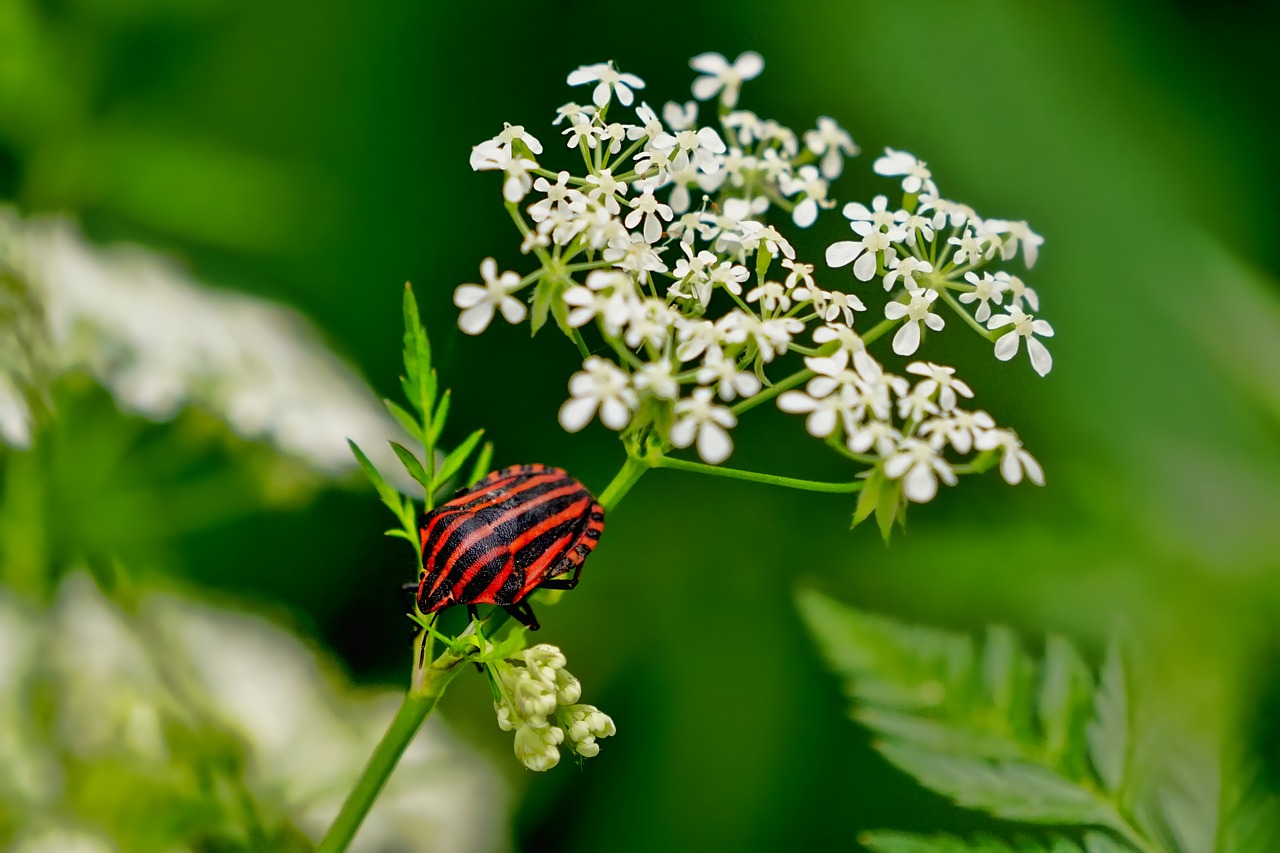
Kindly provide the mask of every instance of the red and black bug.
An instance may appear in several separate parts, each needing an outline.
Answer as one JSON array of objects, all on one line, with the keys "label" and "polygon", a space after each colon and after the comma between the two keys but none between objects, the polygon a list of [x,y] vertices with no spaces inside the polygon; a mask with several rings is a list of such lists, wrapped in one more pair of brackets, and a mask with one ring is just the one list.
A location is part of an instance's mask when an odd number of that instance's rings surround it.
[{"label": "red and black bug", "polygon": [[581,483],[558,468],[536,464],[516,466],[490,473],[472,487],[461,489],[453,499],[423,516],[420,531],[424,567],[417,586],[417,602],[421,612],[432,613],[454,603],[499,605],[532,630],[540,628],[526,597],[536,589],[572,589],[578,582],[583,562],[594,548],[604,528],[604,510]]}]

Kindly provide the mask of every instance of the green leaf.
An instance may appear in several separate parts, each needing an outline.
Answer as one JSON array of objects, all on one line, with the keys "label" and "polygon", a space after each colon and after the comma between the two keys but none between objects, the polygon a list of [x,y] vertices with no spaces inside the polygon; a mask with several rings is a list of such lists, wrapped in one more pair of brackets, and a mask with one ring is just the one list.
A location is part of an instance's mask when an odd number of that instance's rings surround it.
[{"label": "green leaf", "polygon": [[1221,824],[1216,853],[1249,853],[1280,850],[1280,794],[1268,789],[1261,771],[1251,757],[1225,763],[1221,803]]},{"label": "green leaf", "polygon": [[1117,642],[1109,646],[1102,670],[1100,683],[1094,698],[1094,718],[1089,724],[1087,730],[1089,753],[1093,766],[1108,792],[1117,793],[1124,782],[1124,771],[1129,749],[1129,712],[1124,669]]},{"label": "green leaf", "polygon": [[410,285],[406,284],[403,307],[405,329],[403,358],[405,371],[403,384],[406,396],[410,403],[424,418],[432,413],[436,392],[436,379],[431,364],[431,350],[429,340],[420,319],[417,303]]},{"label": "green leaf", "polygon": [[433,485],[432,492],[447,484],[451,477],[459,470],[478,444],[485,430],[479,429],[470,435],[444,459],[437,473]]},{"label": "green leaf", "polygon": [[1133,853],[1133,847],[1121,841],[1109,834],[1095,831],[1085,833],[1084,840],[1085,853]]},{"label": "green leaf", "polygon": [[383,532],[385,536],[404,539],[412,544],[415,548],[419,546],[419,541],[413,538],[406,530],[399,528],[392,528]]},{"label": "green leaf", "polygon": [[400,494],[393,488],[387,484],[381,474],[354,441],[348,438],[348,444],[359,465],[368,479],[374,487],[381,500],[399,516],[401,511],[402,503]]},{"label": "green leaf", "polygon": [[449,412],[451,401],[451,392],[448,388],[439,395],[439,401],[431,420],[431,428],[429,440],[425,443],[429,449],[434,449],[437,445]]},{"label": "green leaf", "polygon": [[558,298],[563,288],[554,281],[544,277],[535,286],[533,294],[530,319],[531,327],[531,337],[537,334],[546,322],[553,304],[559,300]]},{"label": "green leaf", "polygon": [[854,718],[877,734],[876,746],[887,759],[926,786],[962,805],[1007,820],[1077,828],[1104,827],[1136,834],[1123,820],[1119,802],[1098,793],[1099,783],[1085,760],[1085,729],[1093,707],[1092,679],[1074,651],[1061,640],[1051,642],[1043,665],[1032,659],[1009,628],[991,627],[980,645],[967,635],[908,625],[848,608],[812,590],[798,592],[798,607],[823,654],[855,702]]},{"label": "green leaf", "polygon": [[423,486],[424,490],[430,490],[430,485],[427,474],[421,461],[409,450],[396,442],[390,441],[390,446],[411,477]]},{"label": "green leaf", "polygon": [[400,405],[388,399],[383,399],[384,404],[388,411],[406,432],[418,442],[422,443],[424,438],[420,423]]},{"label": "green leaf", "polygon": [[1021,840],[1012,846],[998,839],[988,836],[980,836],[967,840],[945,835],[928,836],[889,831],[876,831],[860,834],[859,842],[874,853],[1080,853],[1080,848],[1069,839],[1059,836],[1050,839],[1047,846],[1043,843],[1027,840]]},{"label": "green leaf", "polygon": [[486,442],[481,449],[472,466],[470,473],[464,483],[468,486],[472,486],[476,483],[489,472],[490,467],[494,450],[494,446],[492,442]]}]

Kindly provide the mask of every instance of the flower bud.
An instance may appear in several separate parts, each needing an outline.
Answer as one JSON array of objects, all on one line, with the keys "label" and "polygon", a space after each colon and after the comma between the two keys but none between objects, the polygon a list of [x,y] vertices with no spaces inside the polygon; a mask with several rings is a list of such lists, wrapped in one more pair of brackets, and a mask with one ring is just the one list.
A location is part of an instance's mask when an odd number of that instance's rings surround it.
[{"label": "flower bud", "polygon": [[556,766],[560,759],[560,754],[557,745],[563,741],[564,735],[562,730],[554,726],[544,726],[540,728],[529,726],[522,726],[515,732],[514,751],[517,759],[529,769],[538,772],[542,772]]}]

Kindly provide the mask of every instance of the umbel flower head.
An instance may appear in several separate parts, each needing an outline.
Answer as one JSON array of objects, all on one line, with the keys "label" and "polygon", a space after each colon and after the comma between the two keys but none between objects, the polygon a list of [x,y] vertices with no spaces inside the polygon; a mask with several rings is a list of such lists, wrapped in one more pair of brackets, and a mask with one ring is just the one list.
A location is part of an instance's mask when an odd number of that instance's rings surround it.
[{"label": "umbel flower head", "polygon": [[[577,346],[584,364],[571,378],[559,421],[570,432],[587,428],[593,421],[659,453],[690,447],[712,466],[729,459],[742,414],[767,399],[805,418],[806,429],[853,463],[872,467],[914,501],[927,501],[960,473],[998,466],[1008,481],[1044,482],[1042,472],[1016,436],[986,413],[958,407],[974,395],[969,385],[929,354],[931,337],[956,329],[984,336],[1001,362],[1013,359],[1024,344],[1034,371],[1045,376],[1053,364],[1044,342],[1054,329],[1037,315],[1040,299],[1007,265],[1034,266],[1044,240],[1023,221],[982,218],[972,207],[945,197],[929,164],[907,151],[888,148],[870,166],[893,189],[864,202],[840,203],[832,184],[859,150],[852,136],[828,115],[801,133],[738,106],[744,85],[765,69],[761,55],[748,51],[733,60],[710,52],[693,58],[692,101],[650,105],[644,80],[605,61],[584,65],[568,75],[570,86],[589,86],[587,103],[565,103],[552,121],[568,148],[544,147],[527,125],[510,125],[473,149],[472,168],[503,172],[502,192],[533,267],[528,273],[500,272],[491,258],[484,261],[484,285],[464,284],[456,293],[462,331],[479,335],[499,312],[513,324],[529,318],[535,333],[550,320]],[[799,253],[793,240],[806,228],[837,216],[851,232],[812,257]],[[868,348],[882,336],[895,356],[931,359],[910,364],[915,383],[890,372]]]},{"label": "umbel flower head", "polygon": [[541,772],[556,766],[561,758],[561,746],[584,758],[593,757],[601,751],[597,739],[617,733],[613,721],[593,706],[578,703],[582,685],[566,670],[566,658],[555,645],[539,644],[526,649],[518,655],[487,664],[497,695],[494,708],[501,730],[515,732],[514,749],[517,759],[528,769]]}]

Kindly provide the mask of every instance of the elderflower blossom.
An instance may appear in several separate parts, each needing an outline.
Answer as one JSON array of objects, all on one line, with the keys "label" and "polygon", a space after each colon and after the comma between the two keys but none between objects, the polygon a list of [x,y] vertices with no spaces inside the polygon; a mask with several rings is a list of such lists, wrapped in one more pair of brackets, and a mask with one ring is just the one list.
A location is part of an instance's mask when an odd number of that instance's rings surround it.
[{"label": "elderflower blossom", "polygon": [[[963,472],[983,470],[999,462],[1006,480],[1043,482],[1042,470],[1017,439],[985,412],[960,409],[976,392],[952,367],[931,360],[926,333],[982,333],[999,361],[1012,360],[1024,337],[1034,370],[1044,376],[1053,363],[1041,339],[1052,335],[1036,294],[1008,265],[1016,261],[1030,269],[1045,241],[1021,220],[983,218],[969,205],[944,197],[929,165],[910,152],[887,147],[870,170],[893,181],[900,193],[879,192],[867,202],[842,200],[836,180],[859,150],[850,133],[827,115],[802,134],[738,105],[743,85],[763,72],[763,58],[749,51],[733,61],[713,52],[694,57],[693,95],[698,101],[719,100],[719,109],[669,101],[661,109],[633,100],[645,81],[606,62],[581,67],[568,76],[570,85],[593,85],[592,106],[564,105],[551,123],[581,155],[545,154],[533,125],[505,125],[499,135],[476,146],[473,167],[498,170],[530,190],[515,211],[524,249],[539,265],[512,284],[514,272],[456,299],[465,311],[488,311],[466,321],[478,329],[513,298],[541,307],[530,313],[535,334],[551,317],[584,355],[582,370],[574,374],[559,419],[567,431],[583,430],[594,417],[651,455],[689,448],[711,466],[729,459],[741,415],[766,399],[803,418],[808,432],[839,447],[851,463],[875,468],[911,501],[926,502]],[[799,240],[800,230],[829,220],[838,207],[853,238],[815,247]],[[883,366],[872,347],[919,358],[900,377]],[[556,747],[545,732],[524,735],[531,755]],[[885,318],[875,325],[855,319],[864,310]]]},{"label": "elderflower blossom", "polygon": [[594,757],[601,751],[597,740],[617,733],[612,719],[593,706],[578,703],[582,688],[577,679],[565,669],[566,659],[559,649],[546,643],[525,649],[520,655],[488,664],[498,696],[494,706],[499,728],[505,731],[514,731],[514,751],[517,758],[526,768],[538,772],[549,770],[560,762],[562,745],[584,758]]}]

